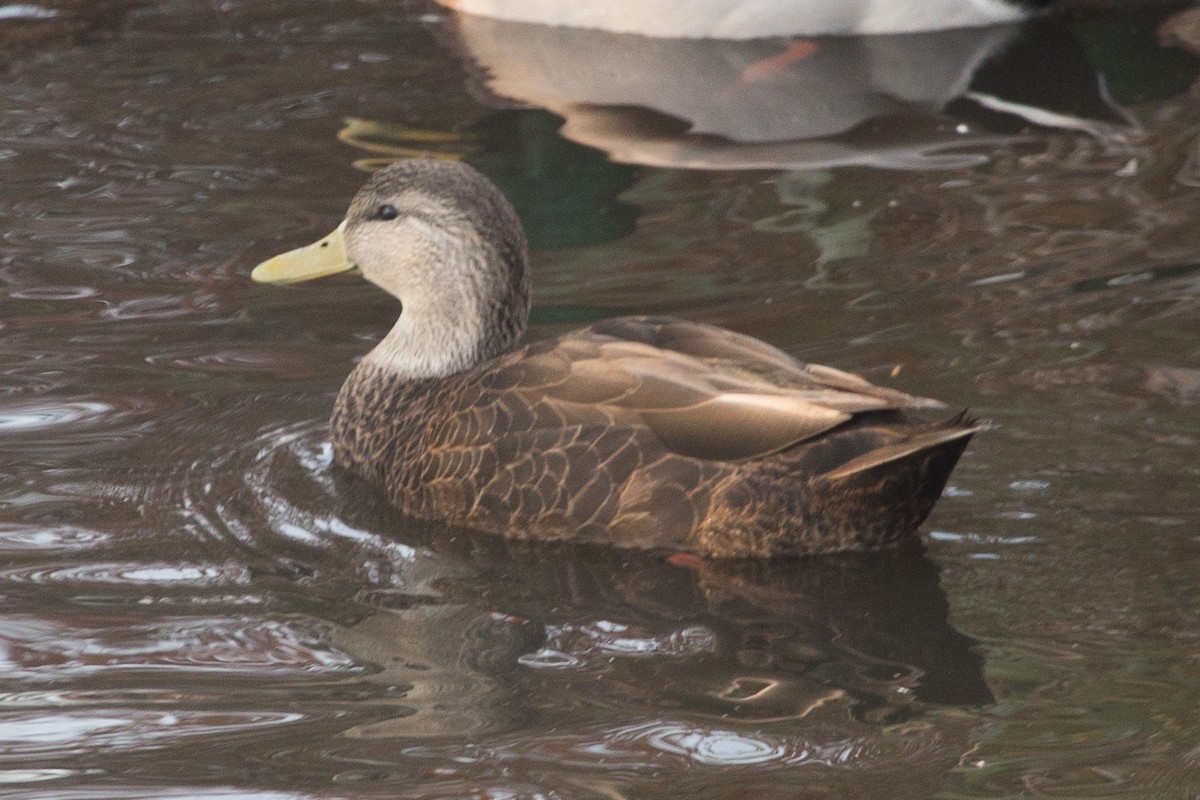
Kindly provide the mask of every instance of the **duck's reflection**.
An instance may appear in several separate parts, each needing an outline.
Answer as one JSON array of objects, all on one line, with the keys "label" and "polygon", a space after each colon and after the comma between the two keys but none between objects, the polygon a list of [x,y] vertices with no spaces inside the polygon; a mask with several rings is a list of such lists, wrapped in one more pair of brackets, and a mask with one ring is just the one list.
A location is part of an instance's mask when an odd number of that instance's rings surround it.
[{"label": "duck's reflection", "polygon": [[[516,543],[485,535],[417,524],[380,510],[413,546],[421,584],[369,590],[359,598],[377,611],[334,634],[334,645],[377,669],[369,681],[396,687],[399,714],[394,718],[354,730],[361,737],[435,737],[510,728],[535,707],[591,701],[603,706],[630,701],[649,711],[758,722],[802,718],[833,702],[862,723],[893,723],[917,715],[931,705],[984,705],[993,701],[975,642],[949,625],[947,600],[939,585],[937,568],[915,547],[902,552],[771,562],[713,562],[683,554],[637,553],[565,545]],[[364,527],[379,530],[385,520],[373,517]]]},{"label": "duck's reflection", "polygon": [[[617,162],[710,169],[809,168],[856,164],[906,169],[955,168],[980,163],[995,146],[1017,140],[1016,128],[1033,125],[1082,130],[1101,137],[1118,136],[1131,122],[1108,100],[1102,81],[1067,28],[1055,20],[905,34],[737,40],[662,38],[515,22],[462,14],[454,18],[454,38],[483,90],[506,104],[514,101],[551,110],[566,120],[561,133],[569,139],[601,149]],[[1037,80],[1030,80],[1029,64],[1039,64]]]},{"label": "duck's reflection", "polygon": [[538,647],[542,638],[542,628],[532,623],[463,604],[415,604],[408,607],[381,609],[350,626],[336,628],[331,634],[332,645],[376,669],[369,679],[372,684],[386,686],[395,699],[394,714],[385,720],[357,726],[347,733],[356,738],[394,737],[417,738],[470,735],[494,728],[507,728],[520,722],[522,703],[515,697],[512,673],[519,668],[517,657]]}]

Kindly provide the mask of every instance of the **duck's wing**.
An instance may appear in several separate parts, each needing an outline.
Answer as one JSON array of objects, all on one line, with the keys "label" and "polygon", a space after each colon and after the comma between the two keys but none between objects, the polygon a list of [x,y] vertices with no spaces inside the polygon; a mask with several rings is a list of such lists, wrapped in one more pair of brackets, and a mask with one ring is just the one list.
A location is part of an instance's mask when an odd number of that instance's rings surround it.
[{"label": "duck's wing", "polygon": [[617,424],[646,426],[671,452],[711,460],[742,460],[766,456],[834,429],[858,414],[888,410],[940,407],[937,403],[875,386],[856,376],[830,368],[804,364],[759,341],[715,327],[668,319],[636,317],[607,321],[550,342],[537,343],[502,360],[493,376],[493,385],[521,398],[534,416],[562,426],[594,423],[599,415]]},{"label": "duck's wing", "polygon": [[600,323],[579,333],[641,343],[690,356],[734,372],[749,372],[767,383],[791,390],[825,390],[869,397],[884,401],[886,408],[905,409],[943,409],[946,405],[934,399],[918,397],[872,384],[859,376],[826,366],[802,362],[773,346],[752,337],[710,325],[663,317],[638,316],[618,318]]}]

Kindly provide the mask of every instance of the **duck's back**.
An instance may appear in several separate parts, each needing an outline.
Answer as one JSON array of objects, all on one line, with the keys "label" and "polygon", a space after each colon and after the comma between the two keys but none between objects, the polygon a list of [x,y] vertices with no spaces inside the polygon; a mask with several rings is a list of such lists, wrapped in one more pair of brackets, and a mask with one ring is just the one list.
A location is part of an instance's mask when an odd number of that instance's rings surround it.
[{"label": "duck's back", "polygon": [[928,513],[974,429],[956,420],[936,425],[913,420],[905,411],[941,405],[878,387],[848,373],[799,362],[762,342],[709,326],[669,319],[637,317],[607,321],[554,340],[535,342],[462,373],[440,379],[406,380],[367,360],[354,369],[339,395],[331,425],[337,461],[387,490],[392,501],[407,512],[518,538],[570,539],[633,547],[678,547],[718,556],[758,556],[877,549],[910,534]]}]

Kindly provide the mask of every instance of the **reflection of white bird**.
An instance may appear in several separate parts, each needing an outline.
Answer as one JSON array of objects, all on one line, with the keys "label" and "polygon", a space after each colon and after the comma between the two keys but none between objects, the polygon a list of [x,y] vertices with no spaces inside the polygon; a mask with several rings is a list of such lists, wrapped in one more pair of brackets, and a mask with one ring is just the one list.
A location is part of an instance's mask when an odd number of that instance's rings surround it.
[{"label": "reflection of white bird", "polygon": [[984,160],[976,153],[963,152],[968,145],[995,144],[942,127],[919,126],[919,133],[894,123],[848,141],[833,140],[869,120],[937,109],[964,92],[975,69],[1014,36],[1016,26],[891,36],[742,41],[655,38],[509,22],[463,14],[456,22],[463,51],[482,68],[486,89],[498,96],[546,108],[565,118],[563,136],[606,151],[617,162],[700,168],[811,168],[855,163],[897,168],[964,167]]},{"label": "reflection of white bird", "polygon": [[742,39],[804,35],[882,34],[983,26],[1017,21],[1027,16],[1029,3],[1008,2],[1004,0],[922,0],[916,3],[899,0],[595,0],[591,2],[573,2],[569,0],[437,0],[445,6],[467,13],[514,21],[563,26],[589,28],[659,37]]},{"label": "reflection of white bird", "polygon": [[[1034,124],[1080,129],[1104,136],[1113,126],[974,91],[973,78],[1012,44],[1022,27],[1016,24],[878,36],[830,36],[743,40],[664,38],[506,21],[463,13],[456,18],[457,35],[464,54],[479,65],[484,87],[496,96],[549,109],[564,118],[563,136],[606,151],[615,161],[661,166],[722,169],[813,168],[858,164],[900,169],[959,168],[986,161],[982,152],[1015,139],[947,124],[939,112],[958,97]],[[1087,93],[1083,84],[1070,86],[1075,97]],[[1053,83],[1051,75],[1038,85]]]}]

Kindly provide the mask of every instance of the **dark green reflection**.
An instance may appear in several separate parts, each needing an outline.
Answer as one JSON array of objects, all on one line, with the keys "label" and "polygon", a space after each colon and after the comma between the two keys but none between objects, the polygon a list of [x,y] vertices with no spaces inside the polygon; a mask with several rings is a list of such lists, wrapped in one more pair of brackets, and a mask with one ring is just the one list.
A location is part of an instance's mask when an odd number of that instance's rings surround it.
[{"label": "dark green reflection", "polygon": [[485,118],[475,130],[483,147],[466,160],[494,181],[514,205],[524,224],[531,248],[544,249],[585,246],[619,238],[633,231],[638,209],[620,201],[618,196],[632,184],[638,167],[611,163],[602,151],[568,141],[558,134],[563,119],[545,110],[502,110]]},{"label": "dark green reflection", "polygon": [[[1070,25],[1071,31],[1087,51],[1088,60],[1104,78],[1107,91],[1115,104],[1126,105],[1173,97],[1187,91],[1200,71],[1200,59],[1184,50],[1162,46],[1159,40],[1158,28],[1168,16],[1167,9],[1159,7],[1149,9],[1123,8],[1120,13],[1076,21]],[[1169,8],[1170,14],[1186,7],[1186,3]]]}]

